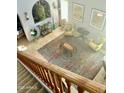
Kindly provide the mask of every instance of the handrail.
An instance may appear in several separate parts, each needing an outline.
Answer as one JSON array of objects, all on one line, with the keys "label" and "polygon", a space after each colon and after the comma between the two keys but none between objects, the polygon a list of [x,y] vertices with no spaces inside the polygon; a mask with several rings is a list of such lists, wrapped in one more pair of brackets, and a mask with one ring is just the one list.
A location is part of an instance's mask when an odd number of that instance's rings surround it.
[{"label": "handrail", "polygon": [[64,90],[63,89],[62,78],[64,78],[66,82],[67,88],[68,93],[71,93],[71,85],[72,83],[76,85],[77,85],[78,93],[83,93],[84,90],[85,92],[85,90],[91,93],[105,93],[106,89],[104,85],[101,84],[84,77],[67,70],[55,65],[51,64],[47,62],[45,62],[38,58],[34,57],[31,55],[21,52],[17,52],[17,55],[18,59],[31,69],[35,74],[37,74],[40,79],[44,81],[45,84],[46,82],[46,85],[50,88],[56,93],[63,93]]}]

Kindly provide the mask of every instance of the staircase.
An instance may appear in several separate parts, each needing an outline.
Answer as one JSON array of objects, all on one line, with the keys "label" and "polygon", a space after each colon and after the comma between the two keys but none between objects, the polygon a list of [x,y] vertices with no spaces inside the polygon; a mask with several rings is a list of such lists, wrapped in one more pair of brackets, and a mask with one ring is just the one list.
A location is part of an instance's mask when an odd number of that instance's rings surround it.
[{"label": "staircase", "polygon": [[[95,80],[91,80],[89,79],[74,73],[68,70],[62,68],[56,65],[51,64],[35,57],[29,54],[22,52],[17,52],[17,57],[19,60],[19,62],[21,61],[21,65],[20,63],[18,63],[18,81],[17,79],[18,85],[18,93],[52,93],[76,93],[72,89],[73,85],[77,91],[77,93],[82,93],[87,93],[84,91],[87,91],[89,93],[106,93],[106,86],[97,82],[96,82],[98,75]],[[24,66],[25,68],[21,67]],[[103,70],[99,71],[102,72],[102,71]],[[34,76],[35,78],[32,77]]]},{"label": "staircase", "polygon": [[37,79],[31,75],[25,68],[21,63],[17,62],[17,93],[50,93],[37,81],[39,80],[35,80]]}]

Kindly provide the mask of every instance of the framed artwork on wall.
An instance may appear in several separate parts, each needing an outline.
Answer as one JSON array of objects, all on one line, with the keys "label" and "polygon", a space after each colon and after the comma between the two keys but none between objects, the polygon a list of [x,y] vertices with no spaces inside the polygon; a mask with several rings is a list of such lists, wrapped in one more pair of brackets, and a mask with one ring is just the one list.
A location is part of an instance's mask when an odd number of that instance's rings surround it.
[{"label": "framed artwork on wall", "polygon": [[92,9],[91,17],[90,21],[90,25],[96,29],[101,30],[102,30],[105,22],[105,12],[95,9]]},{"label": "framed artwork on wall", "polygon": [[76,21],[83,21],[84,15],[84,8],[86,8],[82,5],[76,4],[77,3],[72,3],[72,18]]}]

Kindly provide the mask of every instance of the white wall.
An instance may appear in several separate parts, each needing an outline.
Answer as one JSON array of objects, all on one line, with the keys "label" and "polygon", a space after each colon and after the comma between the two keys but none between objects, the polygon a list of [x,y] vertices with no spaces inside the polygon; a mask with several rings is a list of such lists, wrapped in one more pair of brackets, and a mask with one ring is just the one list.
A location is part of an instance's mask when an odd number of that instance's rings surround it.
[{"label": "white wall", "polygon": [[72,17],[72,3],[76,3],[82,5],[86,6],[85,7],[84,14],[84,20],[81,22],[76,22],[76,26],[78,27],[82,27],[88,30],[89,31],[94,32],[98,32],[99,31],[103,32],[104,36],[105,34],[106,28],[104,23],[104,26],[102,30],[98,30],[90,26],[91,11],[93,7],[94,8],[105,12],[106,10],[106,0],[68,0],[69,2],[69,11],[68,9],[69,13],[69,21],[72,22],[73,22]]}]

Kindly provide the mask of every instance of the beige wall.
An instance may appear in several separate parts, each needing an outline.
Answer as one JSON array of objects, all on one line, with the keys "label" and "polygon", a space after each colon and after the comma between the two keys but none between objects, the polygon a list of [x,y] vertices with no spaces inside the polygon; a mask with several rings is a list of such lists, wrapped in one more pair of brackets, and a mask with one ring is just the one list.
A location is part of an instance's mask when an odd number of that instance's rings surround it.
[{"label": "beige wall", "polygon": [[[103,32],[104,36],[105,34],[106,30],[105,32],[106,28],[105,23],[102,29],[100,30],[93,28],[95,27],[90,26],[91,11],[92,9],[93,8],[106,12],[106,0],[68,0],[69,2],[69,11],[68,9],[69,13],[69,21],[76,23],[77,27],[82,27],[88,30],[88,31],[95,32],[99,32],[97,31]],[[75,3],[85,6],[84,16],[84,20],[81,22],[74,22],[72,16],[72,3]]]}]

